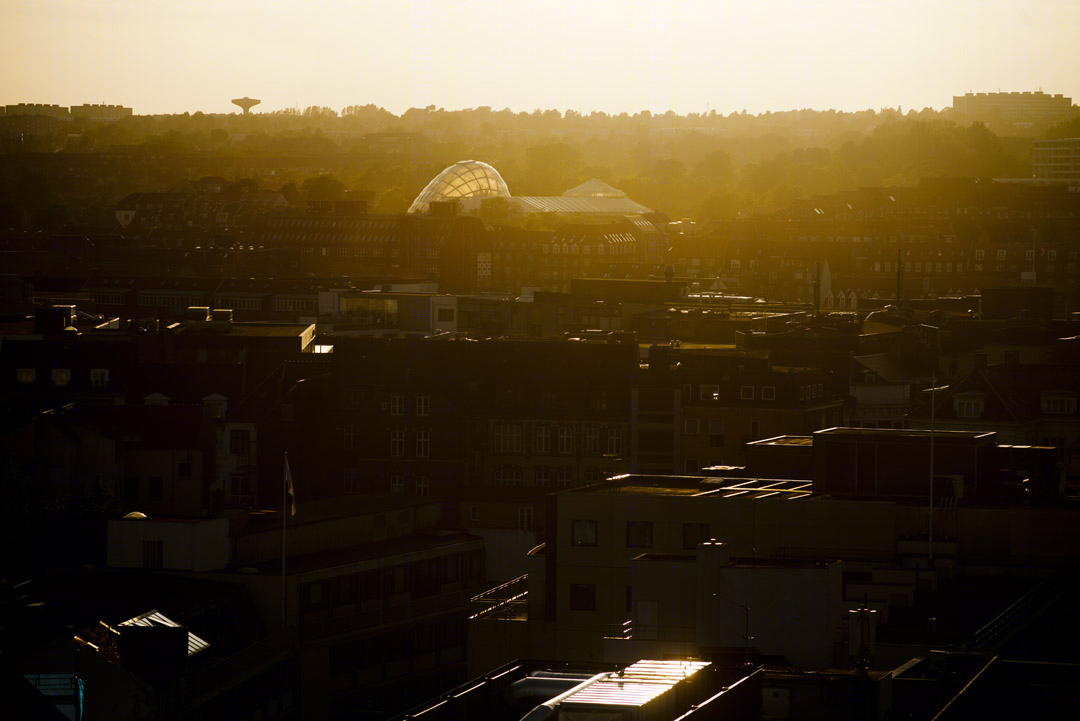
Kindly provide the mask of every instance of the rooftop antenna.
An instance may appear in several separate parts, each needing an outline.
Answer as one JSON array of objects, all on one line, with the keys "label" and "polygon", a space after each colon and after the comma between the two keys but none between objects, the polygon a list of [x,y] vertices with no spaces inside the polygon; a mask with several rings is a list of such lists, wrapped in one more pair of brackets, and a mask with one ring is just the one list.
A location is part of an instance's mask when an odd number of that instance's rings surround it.
[{"label": "rooftop antenna", "polygon": [[231,102],[243,109],[243,114],[245,115],[249,114],[250,108],[256,105],[260,104],[261,100],[246,97],[231,100]]}]

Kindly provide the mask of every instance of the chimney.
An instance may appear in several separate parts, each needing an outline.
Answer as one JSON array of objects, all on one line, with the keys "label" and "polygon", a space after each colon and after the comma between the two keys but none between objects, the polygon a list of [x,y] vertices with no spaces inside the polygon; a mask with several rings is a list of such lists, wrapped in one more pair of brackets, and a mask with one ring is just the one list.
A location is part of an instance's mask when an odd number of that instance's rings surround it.
[{"label": "chimney", "polygon": [[77,306],[71,305],[55,305],[45,308],[36,308],[34,327],[37,332],[46,333],[61,332],[70,327],[74,327],[76,322],[75,310]]}]

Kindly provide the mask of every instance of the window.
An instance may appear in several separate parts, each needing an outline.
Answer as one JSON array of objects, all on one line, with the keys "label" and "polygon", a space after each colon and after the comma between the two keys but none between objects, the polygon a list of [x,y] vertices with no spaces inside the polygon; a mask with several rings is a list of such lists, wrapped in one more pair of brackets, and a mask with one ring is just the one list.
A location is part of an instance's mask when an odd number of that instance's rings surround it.
[{"label": "window", "polygon": [[32,368],[21,368],[17,370],[17,380],[20,385],[32,385],[36,380],[36,369]]},{"label": "window", "polygon": [[1007,258],[1007,251],[1003,249],[999,249],[996,254],[997,260],[1001,261],[1005,261]]},{"label": "window", "polygon": [[500,424],[495,427],[495,436],[494,451],[501,453],[516,453],[521,451],[521,427],[513,424]]},{"label": "window", "polygon": [[568,487],[573,485],[574,477],[574,468],[567,466],[562,466],[558,468],[558,483],[559,487]]},{"label": "window", "polygon": [[415,441],[416,457],[421,458],[427,458],[429,455],[429,431],[426,429],[421,429],[416,431]]},{"label": "window", "polygon": [[163,567],[163,540],[145,540],[142,542],[143,560],[143,568],[158,569]]},{"label": "window", "polygon": [[1056,261],[1057,251],[1055,250],[1046,250],[1046,257],[1047,261],[1052,262]]},{"label": "window", "polygon": [[550,469],[546,467],[537,467],[534,471],[534,482],[537,487],[545,487],[549,486],[551,481],[550,474]]},{"label": "window", "polygon": [[570,584],[569,610],[576,611],[596,611],[596,584]]},{"label": "window", "polygon": [[696,418],[684,418],[684,428],[683,430],[685,435],[697,435],[700,431],[700,419]]},{"label": "window", "polygon": [[390,396],[390,414],[393,416],[399,416],[404,415],[405,396],[400,394],[396,394]]},{"label": "window", "polygon": [[684,550],[696,550],[698,544],[710,540],[709,527],[707,523],[683,523],[682,534],[682,546]]},{"label": "window", "polygon": [[607,454],[618,456],[622,454],[623,446],[623,438],[622,429],[618,427],[613,427],[608,429],[607,444]]},{"label": "window", "polygon": [[975,249],[975,259],[980,261],[985,259],[985,251],[981,249]]},{"label": "window", "polygon": [[90,382],[93,387],[103,387],[108,384],[109,376],[109,369],[90,369]]},{"label": "window", "polygon": [[53,369],[51,375],[53,384],[60,387],[68,386],[70,379],[70,370],[65,368]]},{"label": "window", "polygon": [[520,466],[505,465],[494,468],[494,478],[496,485],[503,486],[517,486],[521,485],[522,471]]},{"label": "window", "polygon": [[984,399],[981,395],[977,396],[973,395],[957,395],[954,399],[954,410],[958,418],[973,419],[977,419],[981,417],[984,409]]},{"label": "window", "polygon": [[246,429],[232,429],[230,432],[230,454],[238,456],[246,456],[250,454],[250,431]]},{"label": "window", "polygon": [[699,386],[699,400],[704,401],[715,401],[719,399],[719,385],[713,384],[704,384]]},{"label": "window", "polygon": [[429,493],[429,479],[425,476],[419,476],[415,479],[414,488],[416,496],[427,496]]},{"label": "window", "polygon": [[343,469],[343,479],[344,493],[349,494],[359,493],[360,489],[360,473],[358,467],[347,467]]},{"label": "window", "polygon": [[761,390],[761,400],[775,400],[776,396],[776,390],[775,386],[763,386]]},{"label": "window", "polygon": [[1076,394],[1053,392],[1048,392],[1043,394],[1041,400],[1042,412],[1046,414],[1061,415],[1070,415],[1076,413],[1077,403],[1077,399]]},{"label": "window", "polygon": [[597,546],[597,522],[594,520],[574,520],[572,523],[572,545],[578,547],[592,547]]},{"label": "window", "polygon": [[755,391],[754,386],[746,385],[740,386],[740,399],[745,400],[753,400],[755,397]]},{"label": "window", "polygon": [[573,428],[566,426],[558,428],[558,453],[565,455],[573,453]]},{"label": "window", "polygon": [[404,430],[392,430],[390,436],[390,453],[391,457],[402,457],[404,453],[405,434]]},{"label": "window", "polygon": [[708,423],[709,447],[724,447],[724,421],[720,420],[710,420]]},{"label": "window", "polygon": [[517,509],[517,528],[520,530],[533,530],[534,522],[534,508],[531,506],[519,506]]},{"label": "window", "polygon": [[438,322],[443,323],[452,323],[455,319],[455,309],[451,308],[438,308]]},{"label": "window", "polygon": [[550,433],[550,428],[545,425],[540,425],[535,428],[535,452],[539,454],[547,454],[551,452]]},{"label": "window", "polygon": [[600,438],[599,429],[595,427],[587,427],[584,431],[584,452],[588,455],[597,455],[600,451]]},{"label": "window", "polygon": [[343,448],[347,450],[352,450],[356,448],[357,442],[357,430],[355,425],[351,424],[346,424],[343,428]]},{"label": "window", "polygon": [[649,521],[628,521],[626,525],[626,547],[631,548],[652,548],[652,540],[653,524]]},{"label": "window", "polygon": [[476,522],[478,519],[478,506],[470,506],[469,518],[470,522]]},{"label": "window", "polygon": [[416,416],[430,416],[430,396],[424,394],[416,395]]},{"label": "window", "polygon": [[393,494],[400,494],[404,493],[404,478],[400,475],[392,475],[390,478],[390,492]]}]

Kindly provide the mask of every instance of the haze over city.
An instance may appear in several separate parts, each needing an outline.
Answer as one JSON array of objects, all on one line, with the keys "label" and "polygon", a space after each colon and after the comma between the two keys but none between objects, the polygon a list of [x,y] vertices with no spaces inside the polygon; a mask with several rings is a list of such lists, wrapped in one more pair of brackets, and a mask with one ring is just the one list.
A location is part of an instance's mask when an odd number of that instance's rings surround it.
[{"label": "haze over city", "polygon": [[680,2],[525,0],[511,4],[486,0],[394,3],[294,2],[241,0],[232,3],[113,0],[10,0],[0,7],[0,23],[8,40],[0,50],[0,60],[9,70],[0,81],[0,95],[9,103],[123,103],[139,114],[236,111],[228,100],[244,95],[262,99],[261,112],[315,105],[334,107],[373,103],[396,113],[433,104],[450,109],[486,106],[523,111],[551,108],[609,112],[760,112],[801,108],[847,110],[945,108],[955,93],[1037,89],[1080,97],[1074,40],[1080,23],[1080,3],[1070,0],[1014,3],[1003,0],[955,1],[700,0]]},{"label": "haze over city", "polygon": [[158,721],[459,721],[866,719],[1057,719],[1080,695],[1080,292],[1080,0],[510,0],[292,0],[0,0],[0,419],[0,679],[5,718]]}]

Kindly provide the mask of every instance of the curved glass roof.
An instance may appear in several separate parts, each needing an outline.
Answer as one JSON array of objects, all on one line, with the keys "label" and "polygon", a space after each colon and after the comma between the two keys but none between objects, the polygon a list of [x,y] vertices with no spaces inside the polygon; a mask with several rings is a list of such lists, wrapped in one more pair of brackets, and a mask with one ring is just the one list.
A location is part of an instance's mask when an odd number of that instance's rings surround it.
[{"label": "curved glass roof", "polygon": [[415,199],[409,209],[408,213],[423,213],[429,211],[429,203],[459,198],[477,198],[510,197],[510,193],[505,182],[493,167],[485,163],[472,160],[458,162],[442,171],[433,179],[428,184]]}]

